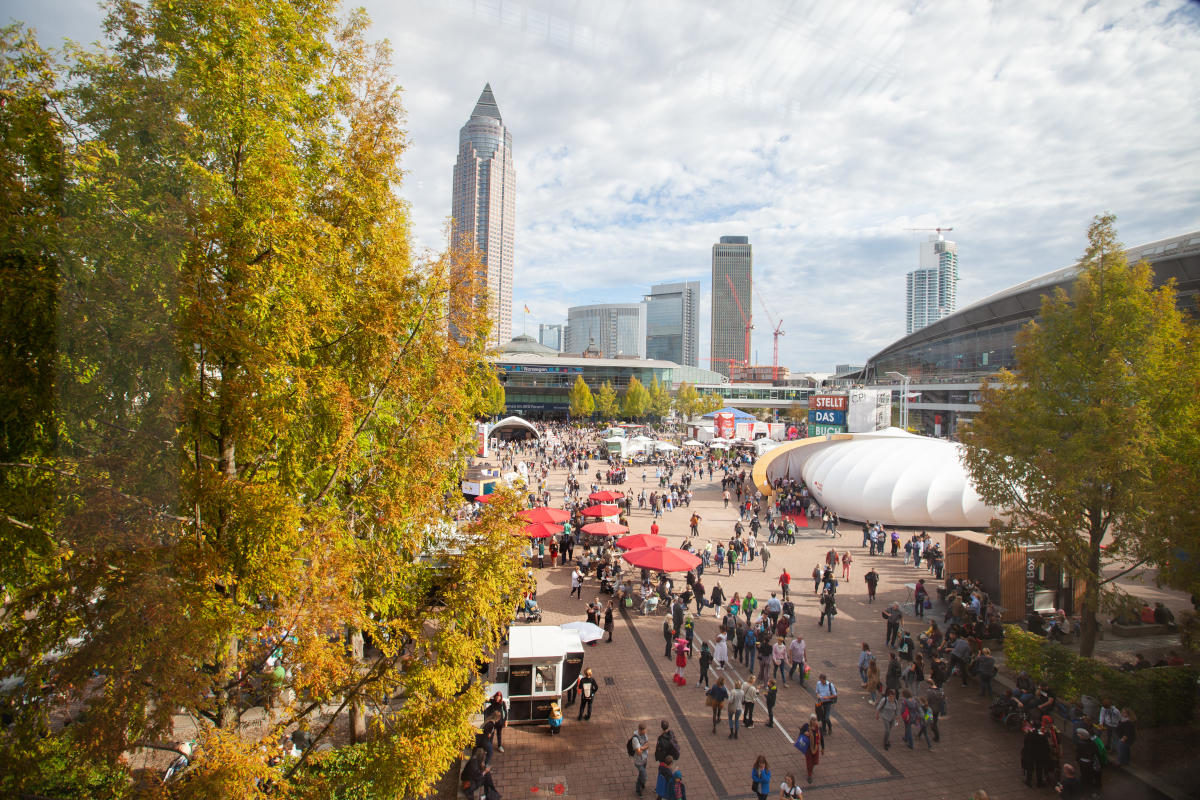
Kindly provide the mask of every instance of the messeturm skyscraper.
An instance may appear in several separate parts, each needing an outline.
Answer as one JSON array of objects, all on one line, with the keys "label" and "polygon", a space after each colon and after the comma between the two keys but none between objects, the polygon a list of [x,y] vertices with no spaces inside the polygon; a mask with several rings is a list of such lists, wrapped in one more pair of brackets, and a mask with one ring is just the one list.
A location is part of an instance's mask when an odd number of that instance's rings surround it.
[{"label": "messeturm skyscraper", "polygon": [[752,250],[747,236],[722,236],[712,250],[712,294],[710,339],[711,343],[711,369],[727,376],[731,374],[730,361],[743,362],[749,358],[746,348],[746,320],[752,320]]},{"label": "messeturm skyscraper", "polygon": [[491,88],[486,84],[466,124],[460,129],[458,157],[454,168],[452,198],[452,241],[455,246],[474,246],[483,264],[472,282],[466,275],[455,276],[459,302],[480,303],[486,291],[489,317],[494,321],[489,342],[497,346],[511,340],[514,269],[515,182],[511,134],[504,125]]}]

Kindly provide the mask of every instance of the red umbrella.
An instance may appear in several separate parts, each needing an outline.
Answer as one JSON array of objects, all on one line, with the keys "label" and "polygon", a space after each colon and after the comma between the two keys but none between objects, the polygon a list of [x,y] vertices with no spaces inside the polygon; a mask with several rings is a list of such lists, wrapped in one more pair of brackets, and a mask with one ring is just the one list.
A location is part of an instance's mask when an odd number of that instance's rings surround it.
[{"label": "red umbrella", "polygon": [[583,516],[598,517],[618,516],[619,512],[618,507],[614,505],[599,504],[585,508],[582,512]]},{"label": "red umbrella", "polygon": [[558,534],[562,532],[562,524],[539,522],[531,523],[523,527],[523,531],[528,538],[547,538]]},{"label": "red umbrella", "polygon": [[597,522],[584,525],[582,531],[588,534],[600,536],[619,536],[628,533],[628,528],[622,525],[606,522]]},{"label": "red umbrella", "polygon": [[669,541],[663,536],[651,534],[632,534],[621,538],[616,541],[616,546],[624,550],[630,550],[639,548],[654,547],[666,547]]},{"label": "red umbrella", "polygon": [[646,547],[632,550],[624,553],[622,557],[633,566],[664,572],[686,572],[696,567],[702,561],[699,557],[677,548],[663,547]]},{"label": "red umbrella", "polygon": [[624,493],[616,491],[605,490],[591,493],[588,497],[590,501],[598,503],[610,503],[624,497]]},{"label": "red umbrella", "polygon": [[493,499],[495,495],[491,493],[480,495],[475,498],[477,502],[484,503],[488,503]]},{"label": "red umbrella", "polygon": [[539,507],[531,509],[519,511],[519,515],[528,522],[563,523],[570,519],[570,513],[564,510],[545,507]]}]

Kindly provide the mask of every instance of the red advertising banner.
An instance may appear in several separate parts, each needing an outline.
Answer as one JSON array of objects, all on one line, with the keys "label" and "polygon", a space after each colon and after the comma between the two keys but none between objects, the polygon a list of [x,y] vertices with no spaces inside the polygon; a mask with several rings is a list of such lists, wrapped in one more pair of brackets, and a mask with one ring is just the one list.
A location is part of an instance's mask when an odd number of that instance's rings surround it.
[{"label": "red advertising banner", "polygon": [[733,412],[720,412],[715,415],[714,422],[714,430],[715,436],[727,439],[732,439],[735,435],[735,420]]},{"label": "red advertising banner", "polygon": [[846,411],[848,408],[848,397],[845,395],[815,395],[810,398],[809,405],[809,410],[825,410]]}]

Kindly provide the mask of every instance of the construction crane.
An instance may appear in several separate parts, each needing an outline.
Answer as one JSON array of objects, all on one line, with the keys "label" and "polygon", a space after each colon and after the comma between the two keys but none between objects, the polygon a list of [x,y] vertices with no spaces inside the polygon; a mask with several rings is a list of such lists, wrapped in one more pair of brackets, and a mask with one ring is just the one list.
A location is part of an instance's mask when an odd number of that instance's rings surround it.
[{"label": "construction crane", "polygon": [[905,230],[914,232],[927,231],[933,231],[938,233],[939,237],[941,236],[942,232],[948,232],[953,230],[953,227],[936,227],[934,228],[906,228]]},{"label": "construction crane", "polygon": [[778,347],[779,337],[786,335],[782,328],[782,320],[776,321],[760,292],[755,288],[754,293],[757,297],[764,311],[773,330],[773,347],[772,380],[779,381]]},{"label": "construction crane", "polygon": [[744,349],[744,363],[750,365],[750,359],[751,333],[753,326],[751,319],[747,317],[731,278],[727,273],[725,278],[745,326]]}]

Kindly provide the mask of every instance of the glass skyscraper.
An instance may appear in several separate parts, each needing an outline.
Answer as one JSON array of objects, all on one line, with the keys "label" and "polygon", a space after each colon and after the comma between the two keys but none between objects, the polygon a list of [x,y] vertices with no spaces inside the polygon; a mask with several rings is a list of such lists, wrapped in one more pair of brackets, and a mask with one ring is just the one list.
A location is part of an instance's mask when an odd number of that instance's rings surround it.
[{"label": "glass skyscraper", "polygon": [[909,272],[906,277],[906,334],[919,330],[953,313],[956,309],[958,276],[957,245],[938,234],[921,243],[919,255],[919,269]]},{"label": "glass skyscraper", "polygon": [[566,331],[566,342],[563,351],[567,353],[582,353],[590,344],[594,344],[604,358],[614,358],[620,355],[646,358],[646,303],[622,303],[618,304],[598,304],[568,308],[568,323]]},{"label": "glass skyscraper", "polygon": [[724,375],[730,375],[730,361],[743,362],[749,358],[745,345],[745,321],[738,307],[739,300],[746,319],[752,321],[752,250],[747,236],[722,236],[712,250],[711,369]]},{"label": "glass skyscraper", "polygon": [[698,325],[700,282],[669,283],[654,285],[646,297],[646,358],[664,360],[687,366],[698,366]]},{"label": "glass skyscraper", "polygon": [[504,125],[491,88],[486,84],[467,123],[460,129],[458,157],[453,172],[452,208],[452,242],[457,247],[474,247],[482,263],[474,275],[455,274],[457,302],[469,305],[480,305],[486,296],[488,312],[493,321],[490,342],[499,345],[511,340],[514,267],[515,186],[511,134]]}]

